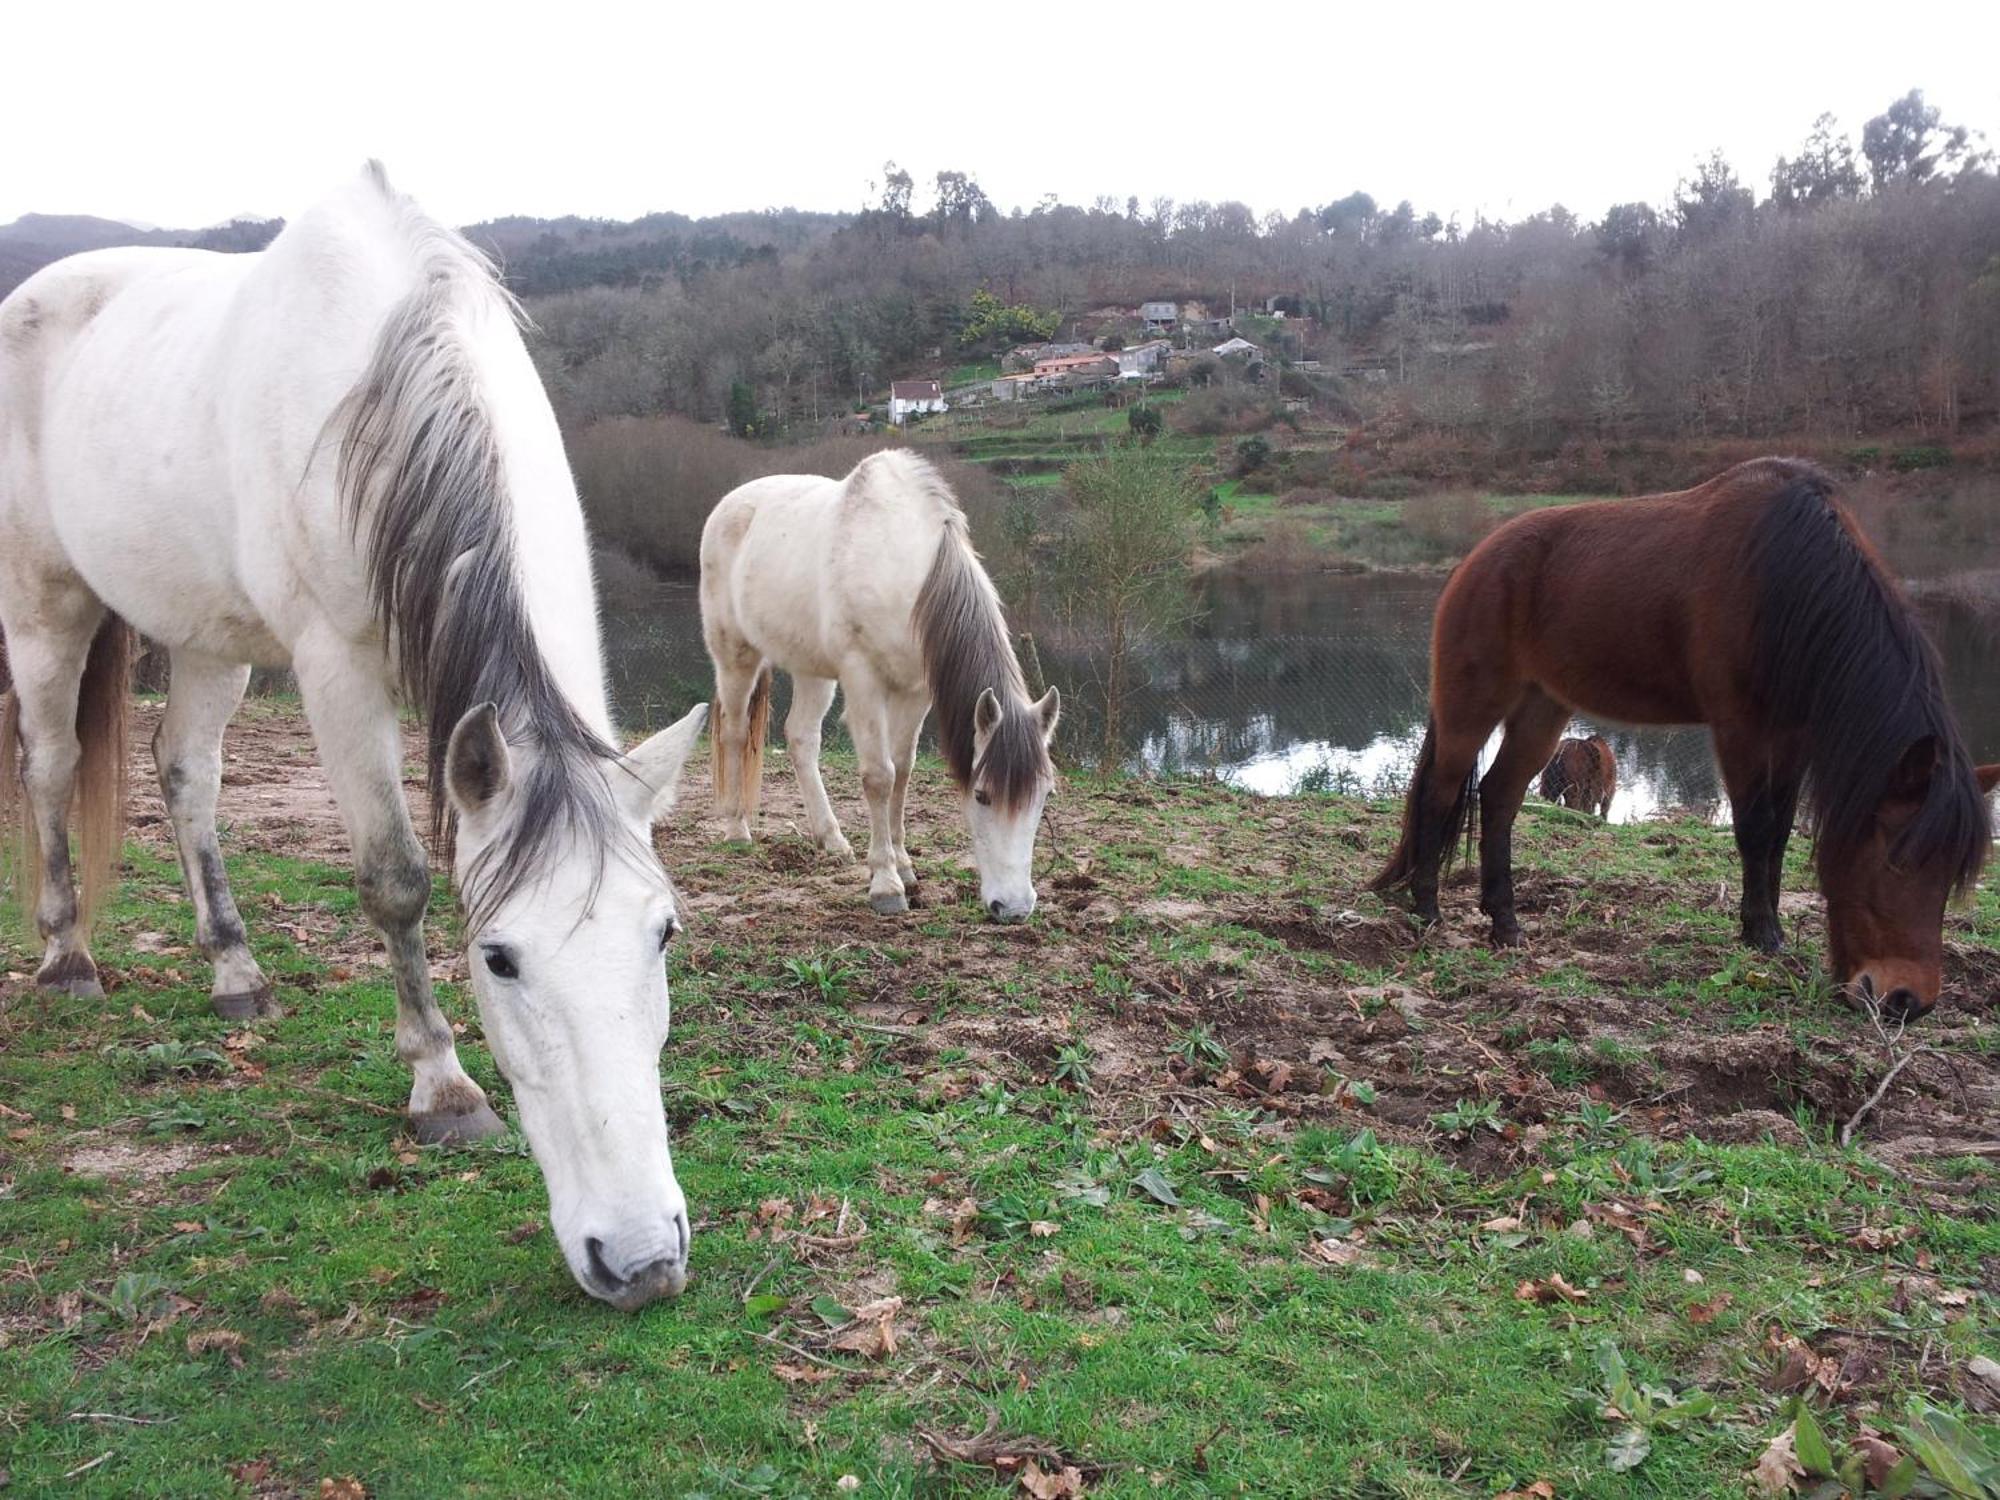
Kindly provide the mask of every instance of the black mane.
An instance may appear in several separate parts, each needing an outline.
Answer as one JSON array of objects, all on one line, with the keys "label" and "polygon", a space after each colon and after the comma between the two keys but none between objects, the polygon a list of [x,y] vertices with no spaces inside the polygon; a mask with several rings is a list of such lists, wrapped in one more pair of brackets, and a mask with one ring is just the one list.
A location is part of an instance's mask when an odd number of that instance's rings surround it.
[{"label": "black mane", "polygon": [[1789,464],[1790,481],[1768,505],[1754,526],[1750,565],[1759,589],[1752,690],[1775,726],[1803,730],[1807,795],[1815,823],[1820,866],[1843,863],[1869,838],[1879,803],[1905,754],[1927,736],[1937,744],[1937,762],[1924,803],[1891,852],[1902,868],[1945,867],[1960,891],[1978,875],[1991,841],[1990,815],[1954,714],[1945,696],[1940,661],[1915,612],[1833,495],[1833,480],[1806,464]]}]

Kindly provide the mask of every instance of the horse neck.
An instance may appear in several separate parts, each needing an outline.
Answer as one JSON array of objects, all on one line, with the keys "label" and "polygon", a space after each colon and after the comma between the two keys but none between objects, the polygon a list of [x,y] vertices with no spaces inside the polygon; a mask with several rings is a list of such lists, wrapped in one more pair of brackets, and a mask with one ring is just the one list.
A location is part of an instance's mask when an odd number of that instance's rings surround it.
[{"label": "horse neck", "polygon": [[588,727],[613,744],[589,543],[579,501],[554,415],[507,307],[490,294],[464,316],[463,334],[478,371],[482,397],[498,441],[504,477],[503,494],[513,522],[517,572],[531,635],[555,682]]}]

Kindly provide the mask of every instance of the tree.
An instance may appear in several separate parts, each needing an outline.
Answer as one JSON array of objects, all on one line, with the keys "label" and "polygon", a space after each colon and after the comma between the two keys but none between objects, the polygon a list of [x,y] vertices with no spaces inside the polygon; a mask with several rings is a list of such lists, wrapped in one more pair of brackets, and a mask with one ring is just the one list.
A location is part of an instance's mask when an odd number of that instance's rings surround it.
[{"label": "tree", "polygon": [[1829,201],[1859,197],[1864,183],[1850,141],[1838,131],[1834,115],[1823,113],[1814,120],[1811,132],[1795,158],[1778,160],[1772,172],[1772,200],[1784,209],[1814,206]]},{"label": "tree", "polygon": [[1608,209],[1596,232],[1597,248],[1605,257],[1616,261],[1626,273],[1642,271],[1649,261],[1659,228],[1659,217],[1651,206],[1641,201],[1615,205]]},{"label": "tree", "polygon": [[1143,444],[1151,442],[1163,429],[1163,417],[1158,408],[1149,404],[1142,403],[1133,405],[1128,411],[1128,426],[1133,435]]},{"label": "tree", "polygon": [[1942,169],[1959,165],[1972,156],[1969,130],[1962,126],[1945,127],[1937,108],[1926,104],[1921,90],[1914,89],[1888,107],[1884,113],[1865,122],[1861,146],[1877,192],[1893,183],[1921,183],[1929,180]]},{"label": "tree", "polygon": [[1202,488],[1184,462],[1127,444],[1067,467],[1063,483],[1072,510],[1057,553],[1058,579],[1067,614],[1098,632],[1105,646],[1102,662],[1105,713],[1099,763],[1108,770],[1121,759],[1122,710],[1132,655],[1147,634],[1177,629],[1196,613],[1189,594],[1189,557]]},{"label": "tree", "polygon": [[1754,206],[1753,194],[1741,185],[1733,168],[1718,148],[1698,164],[1694,177],[1682,181],[1676,192],[1675,211],[1683,232],[1695,238],[1707,238],[1740,219],[1747,217]]},{"label": "tree", "polygon": [[914,182],[912,176],[891,160],[884,163],[884,181],[880,211],[893,219],[905,221],[909,219]]},{"label": "tree", "polygon": [[1054,335],[1060,320],[1056,312],[1045,312],[1024,304],[1008,305],[987,289],[981,288],[973,292],[960,334],[960,344],[970,347],[988,343],[1011,344],[1046,341]]},{"label": "tree", "polygon": [[747,381],[737,380],[732,382],[729,389],[726,415],[730,431],[737,437],[746,439],[756,436],[761,426],[761,418],[758,411],[753,387]]},{"label": "tree", "polygon": [[952,228],[969,230],[995,216],[997,211],[973,177],[968,173],[946,170],[936,174],[937,199],[933,211],[933,219],[940,234]]}]

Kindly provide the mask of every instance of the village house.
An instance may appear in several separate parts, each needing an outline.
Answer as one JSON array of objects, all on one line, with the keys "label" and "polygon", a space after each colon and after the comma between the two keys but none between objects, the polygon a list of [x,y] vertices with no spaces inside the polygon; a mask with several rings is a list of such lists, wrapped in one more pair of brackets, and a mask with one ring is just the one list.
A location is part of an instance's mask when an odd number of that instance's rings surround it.
[{"label": "village house", "polygon": [[1253,342],[1239,336],[1230,338],[1224,342],[1213,347],[1211,353],[1224,358],[1240,357],[1253,362],[1260,361],[1264,358],[1263,350]]},{"label": "village house", "polygon": [[1173,301],[1149,301],[1142,304],[1139,314],[1148,334],[1171,334],[1175,329],[1178,318],[1178,307]]},{"label": "village house", "polygon": [[1020,346],[1008,352],[1002,359],[1002,369],[1006,372],[1029,370],[1044,359],[1091,354],[1095,351],[1093,345],[1080,342],[1052,342],[1042,344]]},{"label": "village house", "polygon": [[1116,351],[1115,356],[1120,379],[1143,379],[1162,371],[1170,346],[1165,339],[1156,339]]},{"label": "village house", "polygon": [[1034,362],[1034,379],[1041,380],[1072,376],[1101,376],[1107,380],[1118,374],[1118,361],[1108,354],[1100,354],[1094,350],[1086,354],[1060,354]]},{"label": "village house", "polygon": [[889,419],[892,424],[901,425],[914,415],[944,412],[948,410],[939,382],[935,380],[904,380],[892,382],[889,406]]}]

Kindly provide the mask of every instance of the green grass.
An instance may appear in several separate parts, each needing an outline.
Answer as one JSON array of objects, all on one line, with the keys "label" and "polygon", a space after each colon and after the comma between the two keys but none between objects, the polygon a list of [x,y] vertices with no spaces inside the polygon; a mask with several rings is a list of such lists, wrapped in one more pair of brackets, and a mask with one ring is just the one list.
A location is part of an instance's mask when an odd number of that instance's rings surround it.
[{"label": "green grass", "polygon": [[[1546,1478],[1561,1496],[1728,1496],[1787,1414],[1763,1386],[1766,1334],[1860,1330],[1883,1355],[1869,1398],[1889,1407],[1980,1348],[1990,1299],[1942,1312],[1937,1289],[1976,1289],[2000,1248],[1988,1198],[1937,1200],[1823,1141],[1721,1145],[1643,1135],[1641,1106],[1573,1104],[1534,1126],[1443,1046],[1469,1023],[1519,1067],[1566,1089],[1639,1068],[1641,1042],[1527,1037],[1538,1011],[1499,1004],[1524,960],[1452,945],[1355,959],[1266,936],[1253,924],[1314,898],[1346,903],[1368,856],[1335,835],[1359,826],[1380,850],[1392,812],[1328,796],[1275,805],[1196,785],[1073,780],[1059,815],[1092,827],[1090,875],[1125,911],[1110,927],[1049,895],[1035,925],[1001,935],[953,900],[898,925],[852,915],[861,943],[701,920],[671,961],[676,1024],[664,1060],[677,1170],[697,1221],[694,1280],[682,1301],[623,1317],[575,1290],[546,1231],[543,1187],[519,1136],[470,1150],[413,1149],[396,1134],[407,1078],[392,1049],[392,999],[379,962],[331,956],[361,929],[345,871],[264,854],[230,860],[255,940],[288,1012],[245,1046],[213,1019],[171,861],[138,847],[99,952],[120,983],[108,1002],[43,998],[20,983],[32,957],[14,938],[0,1042],[6,1157],[0,1188],[0,1448],[21,1494],[244,1495],[231,1467],[315,1494],[323,1479],[357,1475],[374,1495],[828,1495],[850,1473],[866,1495],[1008,1494],[1015,1482],[989,1465],[941,1463],[923,1436],[1033,1438],[1087,1469],[1093,1494],[1490,1495]],[[1430,1007],[1408,1050],[1413,1117],[1357,1101],[1304,1117],[1226,1092],[1241,1013],[1330,999],[1326,1036],[1395,1019],[1395,1005],[1346,996],[1414,985]],[[1524,880],[1586,868],[1601,891],[1646,879],[1695,899],[1729,869],[1726,837],[1700,827],[1607,830],[1526,816],[1516,837]],[[1629,909],[1634,961],[1804,1032],[1847,1036],[1854,1022],[1733,962],[1726,914],[1649,897]],[[1715,1396],[1717,1414],[1656,1432],[1638,1469],[1611,1471],[1600,1349],[1609,1340],[1640,1383]],[[694,843],[675,862],[683,890],[768,898],[783,882],[753,854]],[[827,1338],[845,1308],[899,1295],[893,1354],[842,1353]],[[469,1068],[506,1105],[463,995],[444,986]],[[152,1175],[73,1169],[79,1151],[111,1144]],[[866,1227],[829,1249],[792,1234],[811,1214]],[[227,1063],[163,1071],[147,1047],[213,1048]],[[1222,872],[1169,857],[1195,836],[1235,851]],[[915,1024],[857,1008],[886,993],[928,1017]],[[1213,915],[1142,918],[1141,902],[1170,897]],[[1261,865],[1246,852],[1290,841],[1312,857]],[[1863,1420],[1847,1403],[1820,1415],[1838,1442]],[[1235,995],[1189,1020],[1194,983]],[[1982,892],[1973,931],[1995,932],[1993,894]],[[1118,1072],[1112,1040],[1143,1053]]]}]

